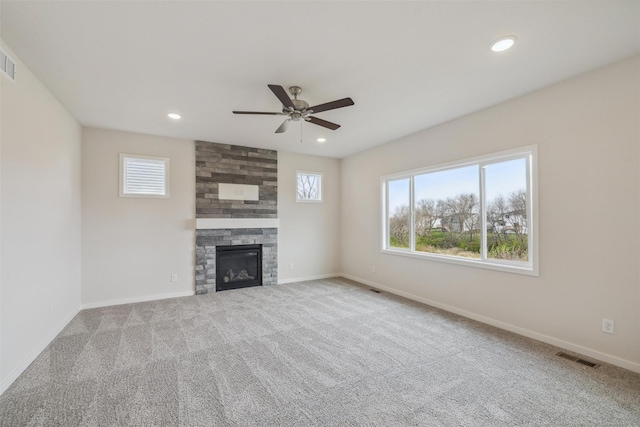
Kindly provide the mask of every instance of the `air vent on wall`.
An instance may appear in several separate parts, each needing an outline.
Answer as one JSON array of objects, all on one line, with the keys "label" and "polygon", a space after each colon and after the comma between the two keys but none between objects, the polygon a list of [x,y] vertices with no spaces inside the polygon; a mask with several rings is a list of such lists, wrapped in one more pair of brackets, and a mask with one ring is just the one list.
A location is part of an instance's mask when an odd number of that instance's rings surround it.
[{"label": "air vent on wall", "polygon": [[0,70],[8,79],[15,83],[15,78],[16,66],[15,61],[10,58],[4,51],[0,50]]}]

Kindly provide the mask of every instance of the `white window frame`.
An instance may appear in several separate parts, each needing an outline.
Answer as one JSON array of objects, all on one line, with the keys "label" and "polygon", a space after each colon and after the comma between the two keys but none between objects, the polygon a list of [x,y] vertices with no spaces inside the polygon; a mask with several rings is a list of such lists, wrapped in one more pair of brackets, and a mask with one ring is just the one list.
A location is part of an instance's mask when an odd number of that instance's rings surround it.
[{"label": "white window frame", "polygon": [[[303,203],[323,203],[323,172],[301,171],[296,171],[295,180],[296,202]],[[299,197],[298,187],[299,179],[300,175],[312,175],[318,177],[318,191],[319,199],[304,199]]]},{"label": "white window frame", "polygon": [[[381,253],[395,255],[449,263],[495,270],[535,276],[539,276],[538,255],[538,208],[537,145],[532,145],[491,154],[393,174],[381,177],[381,196],[382,220]],[[480,259],[468,258],[456,256],[419,252],[415,250],[415,206],[414,181],[416,176],[433,172],[459,168],[474,165],[479,166],[479,189],[481,225],[482,234]],[[527,158],[527,216],[528,238],[528,262],[520,262],[487,258],[486,249],[486,219],[484,166],[520,158]],[[401,179],[410,179],[410,237],[409,248],[401,248],[391,247],[389,241],[388,182]]]},{"label": "white window frame", "polygon": [[[138,198],[169,198],[169,184],[170,160],[169,158],[119,153],[119,197]],[[148,193],[132,193],[126,192],[125,186],[126,182],[126,163],[127,159],[137,159],[150,160],[164,163],[164,194]]]}]

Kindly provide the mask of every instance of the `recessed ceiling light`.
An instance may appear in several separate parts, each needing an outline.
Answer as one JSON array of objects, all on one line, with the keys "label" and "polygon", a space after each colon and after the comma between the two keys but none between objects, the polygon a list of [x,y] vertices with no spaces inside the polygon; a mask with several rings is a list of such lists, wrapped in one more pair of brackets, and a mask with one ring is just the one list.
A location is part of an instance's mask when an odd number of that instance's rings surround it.
[{"label": "recessed ceiling light", "polygon": [[517,39],[516,36],[509,36],[503,37],[491,43],[490,47],[492,51],[497,52],[501,52],[506,50],[512,47],[515,43]]},{"label": "recessed ceiling light", "polygon": [[322,143],[326,142],[326,138],[320,137],[321,138],[317,138],[317,142]]},{"label": "recessed ceiling light", "polygon": [[181,119],[182,116],[180,114],[174,113],[170,113],[169,112],[168,117],[175,120]]}]

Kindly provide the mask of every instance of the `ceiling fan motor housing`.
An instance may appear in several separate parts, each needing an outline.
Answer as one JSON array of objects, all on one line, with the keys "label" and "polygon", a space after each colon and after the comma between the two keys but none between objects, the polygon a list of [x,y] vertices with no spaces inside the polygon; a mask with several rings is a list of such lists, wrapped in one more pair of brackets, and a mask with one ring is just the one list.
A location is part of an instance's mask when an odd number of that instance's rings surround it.
[{"label": "ceiling fan motor housing", "polygon": [[297,97],[302,91],[301,87],[297,86],[293,86],[288,89],[293,97],[291,101],[293,104],[296,112],[291,113],[286,107],[283,107],[283,113],[290,113],[291,119],[297,121],[305,114],[295,113],[300,112],[305,110],[310,107],[307,102],[303,100],[297,99]]},{"label": "ceiling fan motor housing", "polygon": [[302,100],[292,100],[293,105],[294,103],[295,110],[293,111],[283,106],[283,113],[290,115],[291,119],[295,121],[299,120],[302,116],[307,115],[303,111],[310,107],[308,103]]}]

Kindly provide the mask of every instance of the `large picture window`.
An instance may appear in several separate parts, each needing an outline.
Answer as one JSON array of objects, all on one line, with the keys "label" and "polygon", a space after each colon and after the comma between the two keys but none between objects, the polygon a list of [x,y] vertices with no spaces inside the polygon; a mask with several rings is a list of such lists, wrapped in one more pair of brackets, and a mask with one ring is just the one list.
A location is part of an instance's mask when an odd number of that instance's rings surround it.
[{"label": "large picture window", "polygon": [[382,178],[383,210],[383,252],[395,254],[413,256],[496,269],[537,275],[537,233],[535,209],[536,189],[535,146],[519,149],[388,176]]}]

